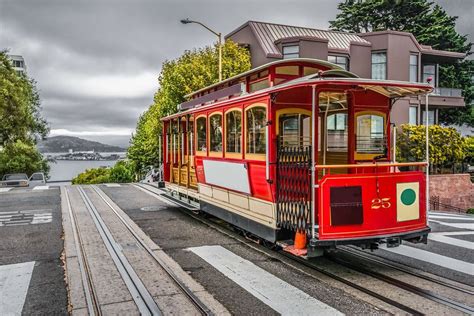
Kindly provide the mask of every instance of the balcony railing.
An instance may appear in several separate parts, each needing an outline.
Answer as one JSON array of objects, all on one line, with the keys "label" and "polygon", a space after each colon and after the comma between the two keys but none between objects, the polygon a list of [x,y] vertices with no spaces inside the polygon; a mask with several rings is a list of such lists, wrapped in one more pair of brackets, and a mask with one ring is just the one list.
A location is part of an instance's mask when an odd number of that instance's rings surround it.
[{"label": "balcony railing", "polygon": [[435,87],[433,93],[432,91],[431,95],[439,96],[454,97],[462,97],[462,90],[460,89],[455,88],[451,88]]}]

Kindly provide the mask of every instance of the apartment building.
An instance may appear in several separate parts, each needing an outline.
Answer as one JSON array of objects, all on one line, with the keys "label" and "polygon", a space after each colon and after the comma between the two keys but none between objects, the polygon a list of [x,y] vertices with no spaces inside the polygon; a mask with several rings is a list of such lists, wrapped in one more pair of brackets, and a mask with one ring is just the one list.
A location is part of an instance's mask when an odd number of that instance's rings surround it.
[{"label": "apartment building", "polygon": [[19,73],[25,73],[26,71],[26,65],[23,57],[19,55],[9,55],[7,56],[11,59],[13,66],[13,68]]},{"label": "apartment building", "polygon": [[[421,45],[411,33],[392,31],[386,31],[356,34],[253,21],[249,21],[228,34],[224,37],[246,47],[250,50],[252,67],[257,67],[266,63],[281,59],[292,58],[314,58],[329,61],[364,78],[418,82],[429,82],[435,89],[428,99],[429,107],[428,119],[430,124],[438,124],[438,111],[442,108],[453,108],[466,106],[460,89],[439,87],[439,65],[455,63],[464,58],[464,53],[437,50],[425,45]],[[420,97],[398,99],[391,114],[391,121],[397,125],[406,123],[415,124],[423,124],[425,120],[424,107],[426,98]]]}]

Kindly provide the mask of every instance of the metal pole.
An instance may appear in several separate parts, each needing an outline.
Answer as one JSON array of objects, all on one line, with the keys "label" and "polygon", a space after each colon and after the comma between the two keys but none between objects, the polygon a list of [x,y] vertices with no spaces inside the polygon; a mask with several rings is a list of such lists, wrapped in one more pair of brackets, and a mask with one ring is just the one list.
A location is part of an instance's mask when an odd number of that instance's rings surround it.
[{"label": "metal pole", "polygon": [[315,124],[316,118],[316,114],[315,91],[315,87],[313,84],[312,89],[312,121],[311,142],[311,226],[312,224],[311,230],[313,240],[315,237],[315,181],[315,152],[316,128]]},{"label": "metal pole", "polygon": [[393,155],[392,160],[395,164],[396,160],[396,149],[397,133],[397,128],[395,124],[393,126]]},{"label": "metal pole", "polygon": [[219,82],[223,81],[222,80],[222,46],[221,33],[218,33],[218,41],[219,59]]},{"label": "metal pole", "polygon": [[429,155],[429,121],[428,108],[429,94],[427,93],[425,97],[425,115],[426,119],[425,123],[426,135],[426,164],[427,162],[426,169],[426,225],[428,225],[428,214],[430,206],[429,201],[430,197],[429,196],[429,170],[430,166]]}]

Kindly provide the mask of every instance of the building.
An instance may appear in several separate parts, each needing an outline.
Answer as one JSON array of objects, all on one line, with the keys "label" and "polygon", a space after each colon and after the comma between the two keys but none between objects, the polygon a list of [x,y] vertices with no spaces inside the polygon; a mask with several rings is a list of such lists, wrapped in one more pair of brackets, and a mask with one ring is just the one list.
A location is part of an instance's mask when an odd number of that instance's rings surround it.
[{"label": "building", "polygon": [[8,55],[12,61],[13,67],[17,72],[22,74],[26,72],[26,65],[23,57],[19,55]]},{"label": "building", "polygon": [[[272,61],[289,58],[315,58],[329,61],[364,78],[418,82],[427,82],[429,77],[435,91],[429,96],[429,124],[438,124],[438,111],[442,108],[452,108],[465,106],[464,100],[459,89],[440,87],[439,68],[440,64],[456,63],[465,57],[464,53],[436,50],[429,46],[421,45],[411,33],[392,31],[383,31],[358,34],[314,29],[310,28],[252,21],[248,21],[224,37],[246,47],[250,50],[252,67],[256,67]],[[425,120],[424,110],[425,98],[402,98],[397,101],[397,105],[391,115],[391,121],[397,125],[405,123],[416,124],[422,124]]]}]

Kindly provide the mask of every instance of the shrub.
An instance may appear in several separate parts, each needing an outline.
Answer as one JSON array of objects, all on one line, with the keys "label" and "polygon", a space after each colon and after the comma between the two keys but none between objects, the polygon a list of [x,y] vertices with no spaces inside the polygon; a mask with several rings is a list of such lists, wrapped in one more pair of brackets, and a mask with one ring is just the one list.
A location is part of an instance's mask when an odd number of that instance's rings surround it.
[{"label": "shrub", "polygon": [[[453,128],[436,125],[429,126],[429,152],[430,164],[435,172],[445,167],[450,167],[457,163],[462,163],[468,154],[468,142]],[[401,131],[397,137],[397,160],[402,162],[425,161],[425,126],[421,125],[401,125]]]},{"label": "shrub", "polygon": [[126,183],[133,182],[134,178],[134,167],[132,163],[124,161],[118,161],[110,171],[109,180],[109,182],[118,183]]},{"label": "shrub", "polygon": [[72,180],[72,184],[96,184],[105,183],[109,182],[111,168],[94,168],[92,169],[88,169],[85,171],[79,174],[74,178]]}]

